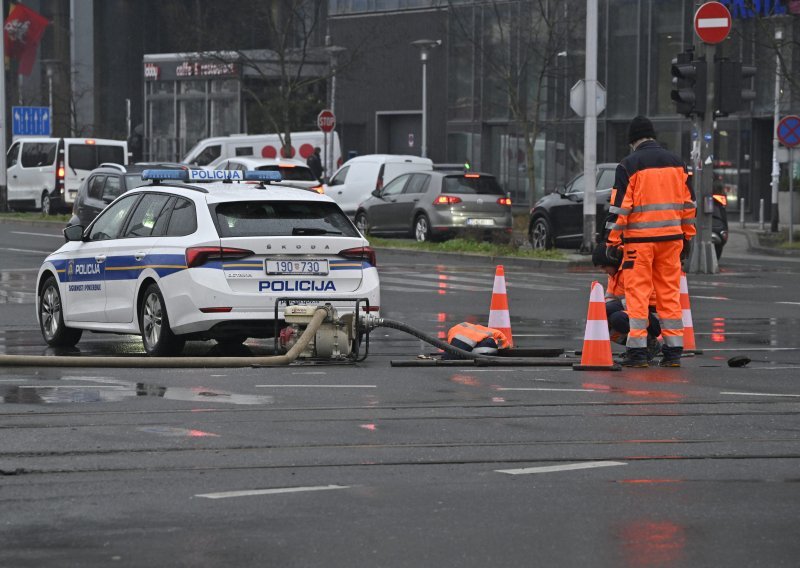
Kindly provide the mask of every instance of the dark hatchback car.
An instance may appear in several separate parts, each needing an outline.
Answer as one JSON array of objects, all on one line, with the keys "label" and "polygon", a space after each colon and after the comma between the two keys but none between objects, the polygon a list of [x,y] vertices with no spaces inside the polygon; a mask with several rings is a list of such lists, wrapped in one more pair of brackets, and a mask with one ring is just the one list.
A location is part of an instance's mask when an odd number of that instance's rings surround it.
[{"label": "dark hatchback car", "polygon": [[358,206],[355,217],[356,225],[362,233],[412,236],[418,241],[440,240],[466,232],[473,235],[506,242],[511,238],[512,225],[511,200],[503,190],[493,175],[482,173],[446,171],[424,171],[400,174],[381,189],[373,191],[372,196]]},{"label": "dark hatchback car", "polygon": [[[538,201],[530,211],[528,231],[529,241],[534,249],[548,249],[556,247],[568,248],[581,246],[583,238],[583,207],[585,180],[582,172],[576,176],[565,186],[558,188]],[[598,239],[603,235],[617,163],[603,163],[597,165],[596,206],[596,226]],[[727,199],[715,175],[712,224],[712,239],[718,259],[728,239],[728,226],[726,208]]]},{"label": "dark hatchback car", "polygon": [[130,165],[123,165],[111,163],[105,163],[91,171],[79,188],[68,225],[80,225],[87,227],[96,216],[110,203],[120,195],[132,189],[150,183],[142,180],[141,175],[145,169],[187,169],[191,166],[174,163],[140,163]]}]

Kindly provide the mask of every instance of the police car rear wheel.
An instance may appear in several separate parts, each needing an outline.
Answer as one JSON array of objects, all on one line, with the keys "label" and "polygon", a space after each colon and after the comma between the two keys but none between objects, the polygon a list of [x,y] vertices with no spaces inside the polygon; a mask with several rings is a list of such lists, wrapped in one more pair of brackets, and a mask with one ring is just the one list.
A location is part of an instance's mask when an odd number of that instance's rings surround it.
[{"label": "police car rear wheel", "polygon": [[146,353],[151,356],[166,356],[179,354],[182,350],[185,343],[183,339],[173,333],[169,324],[169,320],[164,300],[159,288],[156,284],[150,284],[146,290],[140,308],[139,320],[143,343]]},{"label": "police car rear wheel", "polygon": [[53,277],[49,277],[45,282],[41,290],[39,298],[39,321],[42,334],[48,345],[55,347],[73,347],[81,338],[82,330],[70,328],[64,325],[61,298],[57,283]]}]

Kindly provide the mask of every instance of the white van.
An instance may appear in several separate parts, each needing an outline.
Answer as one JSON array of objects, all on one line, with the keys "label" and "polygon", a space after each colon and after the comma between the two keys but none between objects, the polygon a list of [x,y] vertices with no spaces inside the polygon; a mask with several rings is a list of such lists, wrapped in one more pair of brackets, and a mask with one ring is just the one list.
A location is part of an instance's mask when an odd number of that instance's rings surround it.
[{"label": "white van", "polygon": [[402,173],[413,171],[428,171],[433,170],[433,163],[430,159],[411,155],[372,154],[354,157],[346,162],[331,178],[325,189],[325,193],[336,201],[347,215],[354,216],[359,204],[367,199],[375,189],[380,189],[387,183]]},{"label": "white van", "polygon": [[7,184],[8,204],[11,209],[37,209],[48,215],[57,211],[70,211],[80,186],[90,172],[103,163],[128,164],[127,142],[107,139],[28,137],[15,139],[7,153]]},{"label": "white van", "polygon": [[315,146],[322,149],[322,162],[326,172],[332,171],[342,163],[338,133],[334,132],[328,135],[328,152],[333,144],[333,166],[328,168],[329,159],[325,154],[324,133],[320,131],[291,132],[292,156],[284,156],[281,150],[281,142],[278,134],[269,134],[249,135],[237,134],[221,137],[214,137],[201,140],[187,153],[182,162],[186,164],[201,166],[210,169],[214,169],[224,160],[237,157],[274,158],[291,158],[305,160],[313,153]]}]

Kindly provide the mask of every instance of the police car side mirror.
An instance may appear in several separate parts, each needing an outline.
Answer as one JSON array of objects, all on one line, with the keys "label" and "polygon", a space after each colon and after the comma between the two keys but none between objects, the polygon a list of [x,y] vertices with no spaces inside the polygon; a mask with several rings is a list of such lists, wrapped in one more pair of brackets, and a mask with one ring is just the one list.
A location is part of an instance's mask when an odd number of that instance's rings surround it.
[{"label": "police car side mirror", "polygon": [[371,195],[377,198],[381,198],[381,190],[379,189],[374,189],[371,193]]},{"label": "police car side mirror", "polygon": [[82,241],[83,237],[84,227],[81,225],[73,225],[66,227],[63,231],[64,236],[67,242],[74,241]]}]

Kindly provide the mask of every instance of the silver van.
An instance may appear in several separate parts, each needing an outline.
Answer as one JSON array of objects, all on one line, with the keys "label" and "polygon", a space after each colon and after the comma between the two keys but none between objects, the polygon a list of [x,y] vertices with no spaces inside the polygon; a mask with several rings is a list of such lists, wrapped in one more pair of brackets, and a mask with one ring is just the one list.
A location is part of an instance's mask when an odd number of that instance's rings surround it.
[{"label": "silver van", "polygon": [[80,186],[90,172],[103,163],[116,163],[124,165],[128,163],[127,142],[118,140],[83,138],[26,137],[15,140],[7,152],[7,183],[9,208],[17,210],[39,210],[46,214],[70,211]]}]

